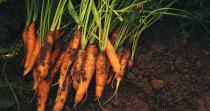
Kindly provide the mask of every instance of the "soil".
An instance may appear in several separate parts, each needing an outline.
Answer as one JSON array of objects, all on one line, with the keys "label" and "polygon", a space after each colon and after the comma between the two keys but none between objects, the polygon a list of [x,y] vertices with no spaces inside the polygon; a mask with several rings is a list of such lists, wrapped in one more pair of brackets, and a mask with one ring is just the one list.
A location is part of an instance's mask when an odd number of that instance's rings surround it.
[{"label": "soil", "polygon": [[[95,101],[93,95],[94,91],[93,82],[91,88],[86,101],[78,106],[77,109],[72,109],[72,102],[75,91],[71,91],[71,93],[68,99],[68,103],[63,110],[68,111],[72,110],[83,111],[98,111],[102,110],[113,111],[210,111],[210,49],[199,42],[196,39],[192,38],[185,44],[182,43],[181,38],[178,32],[177,28],[176,21],[167,20],[167,22],[165,21],[159,22],[154,25],[143,34],[137,50],[133,68],[127,70],[121,84],[119,89],[117,95],[113,97],[110,101],[106,101],[114,94],[114,90],[111,86],[107,86],[104,92],[104,96],[100,100],[99,102]],[[21,79],[19,69],[15,69],[11,71],[17,74],[10,75],[9,80],[12,81],[17,81],[17,77],[19,83],[26,84],[32,83],[30,78]],[[20,103],[21,111],[26,111],[34,109],[35,105],[31,105],[25,101],[26,102]],[[52,92],[52,96],[48,105],[48,107],[52,107],[52,101],[54,96],[53,92],[55,93],[57,87],[53,87]],[[19,28],[23,25],[18,22],[17,23],[18,19],[12,19],[12,24],[15,23]],[[31,91],[24,96],[32,97],[32,91]],[[8,109],[3,109],[6,111],[14,111],[15,108],[10,108]],[[14,64],[16,66],[21,62],[16,60],[11,66]],[[26,108],[26,104],[29,105]],[[33,103],[36,104],[35,100]]]}]

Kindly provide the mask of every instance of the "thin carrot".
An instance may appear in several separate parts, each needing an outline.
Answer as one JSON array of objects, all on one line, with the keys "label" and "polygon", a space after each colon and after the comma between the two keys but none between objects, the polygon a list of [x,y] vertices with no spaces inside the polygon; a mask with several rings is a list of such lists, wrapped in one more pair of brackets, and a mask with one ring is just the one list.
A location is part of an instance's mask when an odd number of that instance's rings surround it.
[{"label": "thin carrot", "polygon": [[48,34],[42,47],[41,48],[39,57],[38,61],[37,70],[39,71],[39,75],[44,78],[48,75],[48,71],[50,67],[50,63],[51,65],[50,61],[52,50],[52,48],[54,40],[54,32],[48,32]]},{"label": "thin carrot", "polygon": [[63,88],[61,89],[58,88],[58,90],[55,102],[53,109],[53,111],[62,111],[63,108],[65,104],[68,94],[68,93],[70,90],[70,84],[71,78],[69,74],[67,74],[64,82]]},{"label": "thin carrot", "polygon": [[49,93],[50,87],[48,81],[44,80],[44,78],[40,78],[40,79],[37,89],[38,98],[37,105],[37,111],[45,111],[46,104]]},{"label": "thin carrot", "polygon": [[128,62],[127,66],[129,67],[127,68],[131,68],[132,67],[134,63],[133,60],[129,59]]},{"label": "thin carrot", "polygon": [[[115,74],[114,74],[114,71],[110,69],[109,72],[107,74],[108,76],[106,80],[106,85],[109,85],[112,81]],[[119,50],[117,54],[119,60],[121,59],[121,56],[122,56],[122,50]],[[111,67],[109,66],[109,67]],[[110,65],[110,64],[109,64]]]},{"label": "thin carrot", "polygon": [[102,96],[104,88],[106,81],[106,66],[105,68],[106,64],[106,58],[104,53],[102,52],[100,53],[99,54],[96,61],[96,98],[100,98]]},{"label": "thin carrot", "polygon": [[26,44],[26,56],[24,66],[24,70],[27,70],[30,63],[31,55],[32,55],[35,44],[36,38],[36,33],[35,22],[33,22],[29,25],[26,36],[26,42],[25,40]]},{"label": "thin carrot", "polygon": [[109,39],[107,39],[106,50],[105,48],[106,55],[109,61],[110,65],[111,65],[113,70],[116,74],[120,73],[121,67],[118,56],[117,55],[112,44],[111,43]]},{"label": "thin carrot", "polygon": [[30,63],[27,69],[24,70],[24,75],[26,75],[34,66],[36,62],[39,55],[40,49],[39,41],[36,39],[35,45],[33,51],[32,55],[31,56]]},{"label": "thin carrot", "polygon": [[113,46],[118,36],[120,29],[120,27],[118,26],[116,26],[111,34],[110,38],[111,44],[112,42]]},{"label": "thin carrot", "polygon": [[116,88],[116,92],[120,84],[120,82],[124,74],[126,65],[127,65],[127,62],[129,58],[130,54],[130,50],[128,48],[122,56],[121,61],[120,59],[121,68],[121,72],[120,73],[115,75],[116,81],[117,79]]},{"label": "thin carrot", "polygon": [[80,42],[81,36],[81,30],[79,29],[78,28],[75,32],[75,34],[72,41],[70,42],[68,47],[65,53],[64,60],[64,62],[63,62],[61,67],[59,81],[58,79],[59,84],[59,88],[61,89],[63,85],[64,81],[70,66],[72,63],[76,55],[76,52]]},{"label": "thin carrot", "polygon": [[86,94],[90,83],[93,75],[94,73],[95,67],[95,63],[98,50],[96,45],[90,44],[87,47],[86,51],[87,51],[86,59],[85,59],[82,67],[84,71],[84,77],[83,75],[82,80],[79,84],[79,86],[76,92],[75,101],[75,106],[80,102],[81,102],[85,94]]},{"label": "thin carrot", "polygon": [[54,77],[58,71],[60,67],[63,60],[64,54],[64,50],[60,55],[57,61],[56,60],[56,65],[54,66],[50,72],[50,76],[48,80],[46,80],[42,78],[40,79],[37,90],[38,95],[37,108],[38,111],[44,111],[46,106],[47,101],[50,89],[51,82],[52,82]]},{"label": "thin carrot", "polygon": [[71,73],[73,81],[73,85],[74,89],[76,89],[77,90],[79,86],[79,85],[82,75],[84,75],[82,70],[81,71],[83,60],[84,60],[86,55],[86,51],[81,49],[80,49],[77,54],[77,56],[75,60],[74,64],[72,68]]}]

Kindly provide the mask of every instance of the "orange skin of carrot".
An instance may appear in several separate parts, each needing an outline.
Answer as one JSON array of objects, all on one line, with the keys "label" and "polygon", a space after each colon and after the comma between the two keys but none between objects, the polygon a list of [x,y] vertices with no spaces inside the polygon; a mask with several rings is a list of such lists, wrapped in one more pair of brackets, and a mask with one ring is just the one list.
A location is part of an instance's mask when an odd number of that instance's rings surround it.
[{"label": "orange skin of carrot", "polygon": [[118,26],[116,26],[111,34],[110,39],[111,43],[114,45],[115,42],[119,33],[120,29],[120,27]]},{"label": "orange skin of carrot", "polygon": [[105,50],[107,58],[108,58],[109,62],[112,67],[113,71],[117,74],[119,74],[121,70],[121,67],[119,59],[114,49],[114,48],[109,39],[107,39],[107,42]]},{"label": "orange skin of carrot", "polygon": [[81,80],[81,78],[84,74],[83,75],[84,71],[80,70],[82,69],[82,65],[83,61],[84,60],[86,55],[86,51],[84,50],[82,50],[80,49],[77,54],[77,56],[72,69],[71,72],[72,77],[73,81],[73,86],[75,90],[77,90],[79,86],[79,84]]},{"label": "orange skin of carrot", "polygon": [[132,67],[134,63],[133,64],[133,60],[128,60],[128,65],[127,63],[128,68],[131,68]]},{"label": "orange skin of carrot", "polygon": [[63,62],[61,67],[59,80],[58,81],[60,90],[62,88],[64,81],[70,66],[73,62],[74,59],[76,55],[76,51],[78,48],[80,43],[81,35],[81,30],[79,29],[77,30],[76,31],[72,41],[70,42],[68,47],[65,53],[64,60],[64,62]]},{"label": "orange skin of carrot", "polygon": [[34,66],[36,62],[40,52],[40,47],[39,42],[36,38],[36,40],[33,52],[31,56],[30,64],[29,64],[28,68],[24,71],[24,75],[26,75]]},{"label": "orange skin of carrot", "polygon": [[51,65],[50,61],[52,50],[52,48],[54,40],[54,32],[49,32],[46,38],[46,40],[41,48],[39,57],[38,61],[39,60],[38,62],[37,69],[41,77],[45,78],[48,74],[48,71],[50,67],[50,63]]},{"label": "orange skin of carrot", "polygon": [[[106,85],[108,85],[112,82],[114,75],[114,74],[113,70],[109,70],[108,75],[107,73],[108,76],[106,81]],[[117,54],[118,58],[121,59],[122,53],[121,49]],[[109,66],[110,68],[110,63]]]},{"label": "orange skin of carrot", "polygon": [[85,58],[84,62],[82,66],[83,69],[81,70],[84,70],[84,77],[83,75],[82,80],[79,84],[79,86],[76,92],[75,101],[75,105],[76,105],[80,102],[81,102],[84,97],[84,96],[87,92],[88,88],[94,73],[95,67],[95,63],[98,50],[96,45],[90,44],[87,47],[86,52],[87,50],[86,59]]},{"label": "orange skin of carrot", "polygon": [[68,93],[70,89],[70,84],[71,78],[69,74],[68,74],[65,79],[64,84],[62,89],[58,89],[58,90],[55,102],[53,109],[53,111],[62,111],[63,108],[67,99]]},{"label": "orange skin of carrot", "polygon": [[51,82],[52,82],[54,77],[57,73],[58,72],[60,67],[63,60],[64,54],[64,50],[60,55],[57,61],[56,60],[56,64],[52,69],[50,73],[50,76],[48,80],[46,80],[42,78],[40,79],[37,89],[38,97],[37,106],[37,110],[40,111],[45,111],[47,101],[50,89]]},{"label": "orange skin of carrot", "polygon": [[100,54],[99,52],[96,62],[96,98],[100,98],[102,96],[104,88],[106,81],[106,66],[105,68],[106,64],[106,59],[105,54],[101,52]]},{"label": "orange skin of carrot", "polygon": [[117,74],[117,77],[122,78],[124,74],[127,63],[130,56],[130,51],[128,48],[122,56],[121,61],[120,59],[121,68],[121,72],[118,76]]},{"label": "orange skin of carrot", "polygon": [[35,44],[36,38],[36,32],[35,23],[34,22],[30,24],[27,31],[26,38],[26,56],[24,66],[24,70],[28,70],[27,69],[30,63],[31,55],[32,55]]}]

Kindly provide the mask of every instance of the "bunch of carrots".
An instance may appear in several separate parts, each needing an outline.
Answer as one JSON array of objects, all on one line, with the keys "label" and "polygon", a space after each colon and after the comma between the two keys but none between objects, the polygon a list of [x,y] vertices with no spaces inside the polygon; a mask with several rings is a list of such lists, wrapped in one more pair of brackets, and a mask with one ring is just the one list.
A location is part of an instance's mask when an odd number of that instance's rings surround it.
[{"label": "bunch of carrots", "polygon": [[[26,0],[27,12],[26,25],[22,34],[23,45],[25,49],[24,70],[24,75],[32,74],[34,81],[34,89],[38,96],[37,103],[37,111],[42,111],[46,110],[50,88],[56,75],[58,75],[58,79],[57,83],[59,84],[57,95],[54,102],[53,111],[61,111],[64,107],[66,101],[70,90],[73,88],[76,92],[75,98],[69,98],[74,100],[74,106],[80,103],[84,100],[89,88],[91,81],[95,81],[95,96],[98,101],[103,95],[105,85],[108,85],[116,81],[116,85],[114,94],[116,94],[126,69],[126,67],[131,68],[133,64],[133,60],[137,43],[142,32],[150,25],[156,21],[161,17],[160,13],[149,14],[148,12],[142,13],[143,5],[150,2],[146,0],[141,2],[137,0],[126,1],[108,0],[81,0],[78,6],[74,5],[71,0],[42,0]],[[165,8],[161,12],[166,11]]]}]

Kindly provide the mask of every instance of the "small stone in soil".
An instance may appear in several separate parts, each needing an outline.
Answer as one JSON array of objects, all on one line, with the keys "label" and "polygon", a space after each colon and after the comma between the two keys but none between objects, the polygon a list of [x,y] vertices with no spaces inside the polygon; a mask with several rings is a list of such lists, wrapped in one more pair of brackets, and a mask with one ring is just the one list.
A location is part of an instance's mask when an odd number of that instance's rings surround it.
[{"label": "small stone in soil", "polygon": [[162,80],[155,79],[151,81],[154,89],[158,89],[162,88],[165,84],[163,80]]}]

